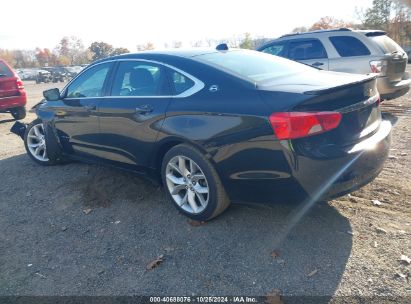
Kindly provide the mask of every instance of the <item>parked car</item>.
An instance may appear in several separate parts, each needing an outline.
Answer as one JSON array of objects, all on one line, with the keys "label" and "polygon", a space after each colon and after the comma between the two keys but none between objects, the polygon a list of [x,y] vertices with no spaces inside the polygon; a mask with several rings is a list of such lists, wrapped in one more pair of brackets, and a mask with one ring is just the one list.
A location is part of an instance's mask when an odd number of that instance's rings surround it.
[{"label": "parked car", "polygon": [[23,83],[17,74],[13,70],[4,60],[0,59],[0,112],[2,113],[7,112],[12,114],[15,119],[21,119],[25,118],[26,114],[25,106],[26,104],[26,94]]},{"label": "parked car", "polygon": [[402,48],[382,31],[372,30],[352,30],[345,28],[330,30],[324,30],[284,35],[258,48],[259,51],[283,57],[317,67],[326,70],[342,72],[364,74],[375,73],[378,77],[377,85],[382,99],[389,99],[396,98],[406,93],[409,89],[411,84],[411,80],[409,75],[406,71],[406,67],[408,56]]},{"label": "parked car", "polygon": [[68,73],[68,75],[70,79],[76,76],[83,68],[84,67],[78,66],[69,66],[65,67],[65,68]]},{"label": "parked car", "polygon": [[407,54],[408,58],[408,63],[411,63],[411,46],[404,48],[404,50]]},{"label": "parked car", "polygon": [[50,81],[54,83],[60,82],[64,82],[68,80],[71,76],[67,69],[63,67],[43,67],[42,69],[46,71],[50,72]]},{"label": "parked car", "polygon": [[323,71],[285,59],[255,51],[230,49],[223,45],[216,49],[154,52],[121,55],[101,60],[88,66],[61,91],[53,89],[44,92],[45,100],[36,106],[37,119],[26,127],[16,124],[13,128],[16,133],[24,134],[24,142],[28,155],[38,164],[51,165],[73,159],[104,164],[147,175],[162,182],[168,199],[184,214],[196,220],[209,220],[224,211],[232,201],[263,201],[268,202],[313,199],[327,199],[350,192],[366,184],[378,175],[389,152],[391,123],[381,118],[375,77]]},{"label": "parked car", "polygon": [[36,79],[35,80],[37,84],[42,83],[48,83],[52,81],[52,76],[51,72],[43,69],[37,71]]},{"label": "parked car", "polygon": [[19,68],[21,69],[17,69],[16,72],[22,81],[23,80],[36,80],[39,72],[41,71],[43,71],[37,68]]}]

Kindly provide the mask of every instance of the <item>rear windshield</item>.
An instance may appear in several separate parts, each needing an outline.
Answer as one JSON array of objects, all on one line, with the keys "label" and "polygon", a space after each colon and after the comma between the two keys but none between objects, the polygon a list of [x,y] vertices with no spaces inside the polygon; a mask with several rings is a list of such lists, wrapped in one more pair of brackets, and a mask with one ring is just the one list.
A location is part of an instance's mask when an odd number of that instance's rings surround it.
[{"label": "rear windshield", "polygon": [[253,82],[260,83],[276,78],[308,71],[314,70],[314,68],[286,59],[276,56],[260,52],[244,50],[232,50],[234,51],[209,53],[195,56],[195,59],[215,67],[222,70]]},{"label": "rear windshield", "polygon": [[13,73],[12,72],[4,62],[0,61],[0,77],[12,77],[13,75]]},{"label": "rear windshield", "polygon": [[387,36],[385,35],[380,35],[378,36],[371,36],[370,39],[374,41],[383,51],[385,53],[392,53],[398,51],[402,51],[401,47],[393,40]]}]

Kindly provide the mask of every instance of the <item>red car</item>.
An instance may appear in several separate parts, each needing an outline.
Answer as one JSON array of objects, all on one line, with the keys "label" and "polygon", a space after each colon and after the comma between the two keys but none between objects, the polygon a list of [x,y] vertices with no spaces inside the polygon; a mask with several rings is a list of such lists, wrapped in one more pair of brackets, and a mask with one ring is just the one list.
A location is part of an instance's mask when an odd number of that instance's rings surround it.
[{"label": "red car", "polygon": [[0,59],[0,113],[5,112],[11,113],[14,118],[18,120],[22,119],[26,116],[26,112],[25,107],[27,99],[26,94],[23,83],[19,77],[12,69],[4,60]]}]

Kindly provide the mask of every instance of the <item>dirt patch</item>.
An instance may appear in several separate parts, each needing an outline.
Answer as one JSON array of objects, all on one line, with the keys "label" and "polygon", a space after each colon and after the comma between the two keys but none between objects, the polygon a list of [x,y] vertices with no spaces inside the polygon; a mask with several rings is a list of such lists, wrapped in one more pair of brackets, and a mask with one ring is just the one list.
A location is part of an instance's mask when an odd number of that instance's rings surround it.
[{"label": "dirt patch", "polygon": [[152,198],[153,193],[162,193],[162,188],[155,184],[147,180],[139,178],[134,175],[126,173],[119,175],[117,170],[109,169],[98,166],[88,166],[87,172],[86,176],[73,183],[73,187],[76,188],[81,189],[83,206],[92,208],[101,207],[106,208],[110,207],[113,201],[120,200],[125,200],[138,203],[138,202]]}]

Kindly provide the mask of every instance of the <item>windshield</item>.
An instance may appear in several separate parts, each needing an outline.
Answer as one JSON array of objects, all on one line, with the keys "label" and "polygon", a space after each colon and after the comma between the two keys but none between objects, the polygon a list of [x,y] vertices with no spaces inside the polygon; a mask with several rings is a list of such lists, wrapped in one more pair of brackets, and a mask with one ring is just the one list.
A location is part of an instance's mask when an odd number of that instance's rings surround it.
[{"label": "windshield", "polygon": [[276,56],[260,52],[244,50],[233,50],[235,51],[209,53],[196,56],[193,57],[200,61],[240,77],[245,78],[253,82],[260,83],[276,78],[308,71],[312,71],[316,69],[287,59]]},{"label": "windshield", "polygon": [[382,49],[384,53],[392,53],[398,51],[402,51],[402,49],[397,43],[387,36],[385,35],[381,35],[377,36],[371,36],[370,38]]}]

